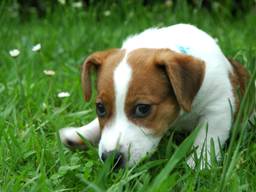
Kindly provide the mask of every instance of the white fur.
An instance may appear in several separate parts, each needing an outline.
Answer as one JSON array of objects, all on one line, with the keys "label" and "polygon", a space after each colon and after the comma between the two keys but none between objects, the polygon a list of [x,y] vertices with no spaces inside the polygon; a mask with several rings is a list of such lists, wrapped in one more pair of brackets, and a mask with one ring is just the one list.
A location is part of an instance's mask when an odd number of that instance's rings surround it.
[{"label": "white fur", "polygon": [[[187,53],[204,61],[206,66],[205,77],[201,87],[193,102],[191,113],[182,113],[175,122],[174,126],[180,129],[193,130],[197,125],[208,124],[208,131],[206,139],[206,129],[202,128],[193,145],[198,146],[197,153],[200,154],[204,141],[206,141],[207,151],[208,153],[210,148],[209,140],[213,139],[215,143],[215,150],[218,155],[219,153],[218,139],[221,145],[227,140],[231,126],[232,119],[231,106],[234,111],[236,106],[231,84],[228,78],[232,68],[213,38],[206,33],[191,25],[183,24],[179,24],[168,27],[159,29],[155,28],[149,29],[139,34],[128,38],[123,44],[122,49],[126,49],[126,56],[133,50],[139,48],[167,48],[181,53],[179,46],[184,47],[188,50]],[[114,81],[116,104],[116,115],[112,122],[108,123],[103,130],[99,146],[99,156],[104,151],[109,151],[118,148],[124,153],[127,159],[130,148],[130,159],[129,164],[133,164],[158,144],[160,138],[154,136],[147,132],[148,129],[136,126],[131,122],[127,118],[124,111],[124,106],[127,90],[128,92],[129,82],[132,76],[132,70],[128,64],[125,57],[121,63],[117,67],[114,72]],[[191,157],[187,163],[193,168],[194,162]],[[62,137],[68,138],[69,133]]]}]

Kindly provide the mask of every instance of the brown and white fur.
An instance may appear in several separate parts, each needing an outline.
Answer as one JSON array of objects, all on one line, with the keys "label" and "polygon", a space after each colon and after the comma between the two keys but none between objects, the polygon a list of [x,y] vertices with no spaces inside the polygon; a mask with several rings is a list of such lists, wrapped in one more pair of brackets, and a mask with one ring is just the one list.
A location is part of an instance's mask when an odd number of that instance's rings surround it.
[{"label": "brown and white fur", "polygon": [[[132,165],[136,163],[147,154],[155,150],[160,140],[167,131],[175,127],[179,131],[191,131],[198,126],[202,126],[196,139],[194,145],[199,156],[204,145],[208,154],[210,150],[210,140],[214,140],[216,157],[219,158],[219,144],[223,145],[229,136],[233,117],[239,106],[239,102],[236,91],[239,86],[244,89],[247,73],[243,67],[236,62],[230,62],[224,55],[214,39],[200,29],[188,24],[179,24],[164,28],[151,28],[139,34],[129,37],[123,44],[122,48],[96,52],[89,56],[84,63],[82,71],[82,83],[85,100],[89,100],[91,96],[91,82],[90,75],[92,66],[96,68],[97,76],[97,97],[96,101],[97,107],[106,112],[87,125],[77,128],[65,128],[60,130],[60,136],[63,144],[79,147],[83,145],[82,139],[77,133],[81,134],[87,140],[98,145],[100,158],[104,160],[108,154],[114,151],[118,151],[119,156],[122,160],[122,164]],[[194,168],[194,161],[191,156],[186,162]]]}]

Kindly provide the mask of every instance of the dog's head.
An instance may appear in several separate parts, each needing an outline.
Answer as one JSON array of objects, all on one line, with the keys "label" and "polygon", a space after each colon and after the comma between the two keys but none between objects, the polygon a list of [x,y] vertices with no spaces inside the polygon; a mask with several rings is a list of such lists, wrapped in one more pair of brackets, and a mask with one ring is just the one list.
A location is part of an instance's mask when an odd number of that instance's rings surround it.
[{"label": "dog's head", "polygon": [[89,56],[84,63],[82,71],[82,84],[84,95],[86,102],[90,99],[92,90],[91,75],[91,68],[95,67],[97,76],[97,88],[96,109],[101,129],[101,138],[99,144],[99,157],[104,160],[109,153],[113,151],[118,151],[119,157],[122,158],[122,162],[131,165],[137,162],[148,153],[155,149],[163,135],[179,115],[180,110],[188,112],[191,110],[193,100],[199,90],[203,80],[205,67],[203,62],[191,56],[177,53],[167,49],[138,49],[128,52],[126,50],[114,49],[105,51],[97,52]]}]

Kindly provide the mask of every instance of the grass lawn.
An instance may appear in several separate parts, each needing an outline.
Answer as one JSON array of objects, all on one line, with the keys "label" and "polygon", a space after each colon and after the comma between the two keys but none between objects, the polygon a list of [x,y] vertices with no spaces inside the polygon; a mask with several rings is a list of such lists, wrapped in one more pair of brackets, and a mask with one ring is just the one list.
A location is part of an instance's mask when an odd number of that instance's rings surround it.
[{"label": "grass lawn", "polygon": [[[113,6],[108,8],[100,7],[93,7],[86,11],[68,6],[57,6],[53,14],[48,14],[44,19],[39,19],[32,15],[28,21],[21,22],[14,7],[7,4],[0,3],[0,191],[106,191],[171,191],[210,191],[256,191],[256,116],[250,118],[250,111],[256,108],[255,88],[256,52],[256,15],[255,10],[235,18],[225,13],[211,12],[201,9],[193,9],[186,6],[178,6],[174,11],[163,4],[145,7],[128,3],[121,7]],[[224,53],[243,63],[250,72],[253,79],[243,101],[239,115],[240,120],[234,123],[230,145],[223,152],[224,161],[214,164],[211,170],[192,170],[185,164],[185,158],[189,151],[189,147],[193,139],[193,135],[186,140],[179,146],[175,145],[170,138],[172,133],[168,137],[164,138],[153,158],[148,158],[140,164],[132,168],[113,172],[109,163],[103,164],[99,161],[96,148],[91,148],[86,151],[71,151],[65,148],[59,141],[58,130],[63,127],[72,126],[80,126],[92,120],[95,116],[94,100],[88,103],[83,102],[80,80],[80,67],[86,57],[94,51],[121,46],[122,40],[129,35],[153,26],[166,26],[180,22],[191,23],[206,31],[217,39]],[[9,51],[16,48],[20,50],[19,56],[14,58],[9,55]],[[33,52],[31,47],[40,42],[42,47],[39,52]],[[70,97],[60,98],[56,95],[64,91],[70,92]],[[55,70],[55,76],[44,75],[43,70]]]}]

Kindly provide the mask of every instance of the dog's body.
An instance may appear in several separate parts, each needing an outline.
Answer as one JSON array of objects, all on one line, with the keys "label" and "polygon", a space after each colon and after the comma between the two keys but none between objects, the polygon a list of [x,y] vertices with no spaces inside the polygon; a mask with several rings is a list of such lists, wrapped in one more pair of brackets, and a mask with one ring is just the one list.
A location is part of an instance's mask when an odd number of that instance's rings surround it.
[{"label": "dog's body", "polygon": [[[91,66],[96,66],[98,75],[97,88],[97,111],[99,117],[89,124],[80,128],[67,128],[61,130],[60,135],[63,142],[68,145],[82,146],[82,141],[77,132],[93,143],[99,143],[99,156],[104,160],[109,152],[117,150],[123,165],[126,161],[130,165],[137,162],[149,152],[156,148],[161,138],[168,129],[175,127],[180,131],[191,131],[198,126],[203,126],[196,139],[194,145],[198,147],[196,151],[199,155],[204,145],[210,152],[210,140],[213,139],[215,146],[215,153],[219,155],[219,142],[222,146],[228,138],[234,114],[238,110],[239,102],[236,92],[238,86],[244,85],[246,78],[239,78],[237,74],[246,76],[246,72],[242,66],[236,63],[234,65],[225,57],[213,38],[204,32],[193,26],[184,24],[180,24],[158,29],[149,29],[137,35],[128,38],[123,44],[122,48],[95,53],[88,57],[83,67],[82,78],[85,99],[89,100],[91,95],[90,70]],[[187,163],[194,167],[194,162],[191,157]]]}]

